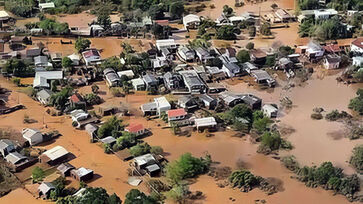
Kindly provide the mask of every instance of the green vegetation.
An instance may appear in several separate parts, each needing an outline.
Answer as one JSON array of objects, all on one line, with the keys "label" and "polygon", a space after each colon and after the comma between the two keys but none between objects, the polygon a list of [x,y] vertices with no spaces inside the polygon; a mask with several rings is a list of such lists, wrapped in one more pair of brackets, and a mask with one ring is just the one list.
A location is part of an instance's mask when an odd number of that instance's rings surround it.
[{"label": "green vegetation", "polygon": [[2,71],[10,75],[21,77],[25,77],[25,76],[34,74],[34,69],[31,68],[21,60],[17,59],[8,59],[4,67],[3,66]]},{"label": "green vegetation", "polygon": [[126,148],[134,146],[137,142],[137,136],[134,134],[127,132],[122,132],[120,136],[116,139],[116,144],[112,147],[114,151],[117,151]]},{"label": "green vegetation", "polygon": [[45,177],[45,173],[43,169],[37,166],[32,170],[32,179],[33,183],[41,182]]},{"label": "green vegetation", "polygon": [[223,113],[220,113],[218,116],[223,120],[226,125],[230,125],[233,124],[233,125],[236,129],[240,129],[241,123],[244,123],[245,120],[247,124],[247,131],[248,131],[252,124],[253,116],[253,112],[247,105],[243,104],[238,104],[230,110]]},{"label": "green vegetation", "polygon": [[263,24],[262,24],[260,28],[260,33],[263,35],[267,35],[265,36],[272,35],[272,33],[270,29],[270,24],[266,23],[265,23]]},{"label": "green vegetation", "polygon": [[303,10],[309,10],[318,9],[319,7],[319,0],[298,0],[298,4],[300,9]]},{"label": "green vegetation", "polygon": [[300,37],[315,37],[319,40],[322,41],[329,40],[333,40],[341,38],[349,37],[349,35],[345,26],[341,24],[341,20],[336,17],[332,17],[334,18],[324,20],[320,20],[316,21],[313,18],[305,19],[299,28],[299,33]]},{"label": "green vegetation", "polygon": [[172,200],[177,203],[185,203],[187,197],[189,193],[190,193],[189,188],[187,185],[183,185],[181,184],[179,185],[175,185],[171,190],[166,193],[167,198],[171,199]]},{"label": "green vegetation", "polygon": [[124,204],[156,204],[159,202],[155,201],[152,197],[146,195],[142,192],[136,189],[132,189],[126,194]]},{"label": "green vegetation", "polygon": [[130,154],[134,156],[135,157],[140,156],[145,154],[150,153],[151,147],[148,143],[144,142],[145,143],[140,143],[130,148]]},{"label": "green vegetation", "polygon": [[86,94],[84,97],[85,102],[86,100],[87,105],[92,106],[92,105],[96,105],[102,103],[102,98],[99,96],[93,93],[88,93],[90,94]]},{"label": "green vegetation", "polygon": [[79,37],[76,41],[75,45],[75,49],[80,53],[84,51],[86,49],[90,47],[91,43],[92,42],[88,39],[83,38]]},{"label": "green vegetation", "polygon": [[191,178],[193,178],[208,171],[211,163],[211,159],[209,155],[203,158],[197,158],[193,157],[190,153],[186,153],[182,155],[181,155],[178,160],[173,161],[167,164],[166,168],[166,176],[170,181],[173,184],[177,184],[184,179]]},{"label": "green vegetation", "polygon": [[152,146],[150,150],[150,153],[157,155],[160,155],[164,153],[164,151],[162,147],[158,146]]},{"label": "green vegetation", "polygon": [[248,62],[250,61],[250,57],[249,52],[248,50],[240,50],[237,54],[237,56],[236,57],[239,63],[243,63]]},{"label": "green vegetation", "polygon": [[250,42],[246,45],[246,49],[250,50],[254,49],[254,43],[253,42]]},{"label": "green vegetation", "polygon": [[353,117],[346,112],[344,111],[339,112],[338,110],[334,110],[332,111],[325,116],[326,120],[331,121],[336,121],[342,119],[349,119]]},{"label": "green vegetation", "polygon": [[59,110],[65,110],[67,102],[68,102],[68,98],[72,95],[73,91],[73,88],[69,87],[64,87],[60,92],[56,93],[55,93],[50,97],[49,104]]},{"label": "green vegetation", "polygon": [[234,40],[238,37],[236,35],[240,34],[241,33],[240,29],[239,29],[234,26],[227,25],[223,25],[217,29],[216,36],[217,39],[228,40]]},{"label": "green vegetation", "polygon": [[114,116],[110,118],[104,123],[102,125],[98,130],[97,133],[99,138],[104,138],[108,136],[114,136],[116,139],[118,136],[120,130],[121,132],[122,124],[122,120],[117,118],[118,117]]},{"label": "green vegetation", "polygon": [[363,115],[363,89],[359,89],[356,94],[357,94],[357,97],[354,98],[350,100],[350,102],[348,108],[353,110],[357,112],[361,115]]},{"label": "green vegetation", "polygon": [[234,13],[233,8],[229,7],[228,5],[224,5],[223,8],[223,14],[227,17],[231,17]]},{"label": "green vegetation", "polygon": [[332,8],[339,11],[356,10],[360,11],[363,10],[363,2],[359,0],[330,0],[330,1],[327,5],[327,7]]},{"label": "green vegetation", "polygon": [[259,153],[269,154],[270,153],[273,151],[280,149],[292,149],[292,145],[287,141],[282,138],[278,132],[264,132],[262,136],[261,143],[258,150]]},{"label": "green vegetation", "polygon": [[357,175],[355,174],[348,176],[344,175],[342,169],[333,166],[331,162],[324,162],[319,166],[315,166],[311,167],[305,166],[301,168],[298,163],[293,156],[281,158],[282,164],[290,170],[296,172],[298,180],[305,183],[309,187],[315,187],[320,186],[327,190],[332,190],[336,193],[342,194],[347,197],[350,201],[354,201],[356,198],[355,193],[359,192],[360,188],[360,181]]},{"label": "green vegetation", "polygon": [[69,69],[72,67],[73,63],[73,61],[68,57],[63,57],[62,60],[62,67],[68,70]]},{"label": "green vegetation", "polygon": [[5,3],[5,10],[7,10],[11,12],[15,15],[22,17],[31,17],[33,10],[32,8],[36,5],[36,1],[32,0],[25,0],[27,1],[19,0],[6,0]]},{"label": "green vegetation", "polygon": [[250,172],[246,170],[237,170],[233,172],[232,172],[228,179],[234,189],[236,187],[242,189],[243,192],[247,192],[260,185],[260,183],[262,179],[262,177],[259,177],[255,176]]},{"label": "green vegetation", "polygon": [[360,172],[363,171],[363,145],[360,145],[354,148],[352,153],[353,153],[350,159],[350,164],[356,169]]},{"label": "green vegetation", "polygon": [[112,195],[107,194],[106,190],[102,188],[95,188],[87,187],[86,190],[81,197],[77,197],[75,203],[84,204],[92,203],[109,204],[120,204],[122,203],[120,199],[116,194],[112,194]]},{"label": "green vegetation", "polygon": [[69,30],[69,27],[67,23],[60,23],[58,22],[54,19],[50,19],[46,18],[48,19],[43,20],[38,23],[37,24],[39,28],[43,29],[43,33],[44,32],[48,35],[61,35],[68,34]]}]

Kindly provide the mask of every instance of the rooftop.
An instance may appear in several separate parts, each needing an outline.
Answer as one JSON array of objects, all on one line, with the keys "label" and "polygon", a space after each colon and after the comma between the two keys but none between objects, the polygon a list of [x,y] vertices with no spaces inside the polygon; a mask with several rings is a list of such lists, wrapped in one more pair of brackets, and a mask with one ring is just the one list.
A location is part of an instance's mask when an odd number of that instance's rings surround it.
[{"label": "rooftop", "polygon": [[138,123],[134,124],[131,124],[125,128],[126,130],[132,133],[137,133],[137,132],[145,129],[143,125]]},{"label": "rooftop", "polygon": [[61,146],[57,146],[43,153],[45,155],[51,160],[55,160],[68,154],[69,153],[66,149]]},{"label": "rooftop", "polygon": [[178,109],[169,110],[167,113],[168,113],[168,117],[176,117],[183,116],[187,115],[186,111],[182,108]]}]

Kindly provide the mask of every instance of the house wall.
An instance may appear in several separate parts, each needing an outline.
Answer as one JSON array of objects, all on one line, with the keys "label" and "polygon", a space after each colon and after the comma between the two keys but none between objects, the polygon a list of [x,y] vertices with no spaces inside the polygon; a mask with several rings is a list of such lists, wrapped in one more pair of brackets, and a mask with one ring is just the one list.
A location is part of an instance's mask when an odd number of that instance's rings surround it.
[{"label": "house wall", "polygon": [[29,141],[30,145],[35,145],[41,143],[43,140],[43,135],[39,132],[37,133],[30,138],[29,139],[25,138]]}]

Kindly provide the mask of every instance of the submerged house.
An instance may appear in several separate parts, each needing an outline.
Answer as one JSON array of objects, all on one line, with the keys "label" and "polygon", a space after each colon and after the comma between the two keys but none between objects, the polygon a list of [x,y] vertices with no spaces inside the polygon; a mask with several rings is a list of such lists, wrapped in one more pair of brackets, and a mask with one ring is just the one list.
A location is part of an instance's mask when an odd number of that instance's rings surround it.
[{"label": "submerged house", "polygon": [[120,85],[121,81],[121,79],[120,78],[112,68],[108,68],[103,71],[104,77],[106,81],[108,86],[111,87],[115,87]]},{"label": "submerged house", "polygon": [[41,155],[40,155],[39,159],[40,163],[47,163],[50,165],[54,165],[58,163],[62,163],[65,159],[66,160],[69,154],[69,152],[63,147],[61,146],[57,146],[53,148],[49,150],[48,150]]},{"label": "submerged house", "polygon": [[258,84],[265,84],[269,86],[270,87],[274,87],[276,83],[275,79],[274,79],[264,70],[252,70],[251,72],[251,76],[253,76]]},{"label": "submerged house", "polygon": [[71,170],[75,169],[75,167],[67,162],[63,163],[57,167],[57,169],[63,177],[71,176],[70,175]]},{"label": "submerged house", "polygon": [[324,67],[327,69],[338,69],[340,65],[341,59],[341,57],[335,54],[329,54],[324,57]]},{"label": "submerged house", "polygon": [[173,123],[180,125],[188,125],[190,123],[188,119],[187,121],[187,112],[182,108],[178,108],[180,109],[175,109],[167,111],[168,118],[169,124],[170,126]]},{"label": "submerged house", "polygon": [[144,154],[146,155],[139,156],[135,158],[134,157],[133,164],[137,170],[141,171],[143,173],[148,173],[151,177],[156,176],[160,173],[161,169],[159,165],[159,163],[152,154]]},{"label": "submerged house", "polygon": [[265,116],[269,117],[270,118],[276,118],[278,113],[278,109],[277,106],[276,106],[272,104],[265,104],[264,106],[263,104],[262,110]]},{"label": "submerged house", "polygon": [[75,93],[71,96],[70,96],[69,100],[70,106],[71,107],[74,109],[79,109],[86,110],[86,106],[87,106],[86,102],[82,96],[78,93],[77,92]]},{"label": "submerged house", "polygon": [[70,172],[71,177],[72,177],[77,180],[80,181],[87,181],[92,179],[94,175],[94,174],[93,170],[82,167],[78,168],[80,169],[72,169]]},{"label": "submerged house", "polygon": [[267,54],[263,51],[260,49],[255,49],[250,51],[250,57],[251,61],[255,63],[255,64],[264,65],[266,61]]},{"label": "submerged house", "polygon": [[198,58],[201,63],[205,63],[209,60],[214,58],[210,53],[209,51],[201,47],[197,47],[195,51]]},{"label": "submerged house", "polygon": [[179,47],[177,52],[179,57],[184,61],[191,62],[193,62],[195,59],[195,54],[194,50],[191,49],[186,46],[183,46]]},{"label": "submerged house", "polygon": [[99,63],[101,61],[101,57],[99,52],[97,52],[99,51],[95,49],[92,49],[82,52],[82,56],[85,62],[86,66],[88,66]]},{"label": "submerged house", "polygon": [[218,100],[206,94],[202,94],[204,95],[199,95],[198,97],[201,102],[203,102],[204,106],[205,107],[209,109],[210,110],[214,110],[218,104]]},{"label": "submerged house", "polygon": [[197,99],[189,95],[185,95],[187,96],[183,96],[179,98],[177,103],[179,107],[183,108],[187,110],[191,110],[199,107],[199,105],[196,100]]},{"label": "submerged house", "polygon": [[156,105],[157,113],[160,117],[160,115],[162,112],[166,112],[171,109],[171,105],[170,104],[165,97],[158,97],[160,98],[155,98],[154,101]]},{"label": "submerged house", "polygon": [[154,75],[148,73],[146,74],[142,77],[142,78],[146,85],[146,89],[149,90],[154,89],[158,89],[158,86],[159,82],[155,77]]},{"label": "submerged house", "polygon": [[125,131],[135,134],[136,136],[140,136],[144,135],[147,131],[146,130],[142,124],[137,123],[135,124],[130,124],[129,126],[125,127]]},{"label": "submerged house", "polygon": [[167,89],[171,91],[174,90],[175,90],[183,86],[183,79],[181,75],[177,73],[168,72],[164,74],[163,77],[164,84]]},{"label": "submerged house", "polygon": [[224,102],[224,104],[230,107],[234,107],[235,105],[243,103],[243,100],[237,95],[233,94],[229,92],[223,92],[219,94],[219,98]]},{"label": "submerged house", "polygon": [[53,80],[58,80],[63,79],[63,72],[61,71],[38,71],[35,73],[35,77],[33,83],[33,87],[36,88],[50,88],[50,81]]},{"label": "submerged house", "polygon": [[53,68],[52,62],[51,64],[48,60],[48,57],[46,56],[36,56],[38,57],[34,57],[34,63],[36,72],[37,71],[44,71],[50,68]]},{"label": "submerged house", "polygon": [[162,51],[160,50],[167,48],[165,49],[176,50],[177,46],[174,39],[164,39],[162,40],[156,40],[156,46],[159,51]]},{"label": "submerged house", "polygon": [[1,139],[0,142],[0,150],[1,156],[5,157],[6,156],[10,153],[15,151],[16,150],[15,145],[11,140],[7,139]]},{"label": "submerged house", "polygon": [[43,135],[39,130],[30,128],[26,128],[22,130],[22,134],[24,139],[28,141],[29,145],[33,146],[43,142]]},{"label": "submerged house", "polygon": [[50,198],[50,193],[55,190],[55,186],[50,182],[42,182],[42,183],[38,188],[38,196],[43,198],[46,199]]},{"label": "submerged house", "polygon": [[53,93],[53,92],[47,89],[42,89],[41,91],[37,92],[36,97],[39,102],[44,105],[48,104],[51,96]]},{"label": "submerged house", "polygon": [[237,64],[233,63],[224,63],[222,67],[223,72],[227,75],[226,76],[230,78],[233,77],[240,72],[240,68]]},{"label": "submerged house", "polygon": [[183,24],[185,29],[197,29],[200,24],[201,20],[200,20],[199,16],[192,14],[190,14],[183,17]]},{"label": "submerged house", "polygon": [[203,82],[199,77],[197,73],[193,70],[184,70],[186,71],[182,71],[178,72],[182,75],[184,82],[190,93],[205,93],[205,92],[207,88],[205,84]]},{"label": "submerged house", "polygon": [[195,126],[198,131],[201,130],[207,129],[211,129],[216,128],[217,124],[217,122],[216,122],[214,117],[207,117],[205,118],[198,118],[194,120]]},{"label": "submerged house", "polygon": [[252,110],[257,110],[261,109],[262,104],[262,100],[259,98],[251,94],[243,94],[238,96],[242,99],[243,103],[244,103],[249,106]]},{"label": "submerged house", "polygon": [[137,79],[133,79],[132,78],[131,83],[135,91],[142,91],[146,89],[144,81],[140,78],[135,78]]}]

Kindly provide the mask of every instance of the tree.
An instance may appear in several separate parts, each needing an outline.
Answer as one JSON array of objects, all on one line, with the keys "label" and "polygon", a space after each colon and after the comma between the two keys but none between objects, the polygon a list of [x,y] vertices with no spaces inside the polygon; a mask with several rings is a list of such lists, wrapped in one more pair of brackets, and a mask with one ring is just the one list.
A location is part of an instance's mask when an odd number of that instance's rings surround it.
[{"label": "tree", "polygon": [[272,9],[274,9],[278,8],[278,5],[275,3],[274,2],[271,6]]},{"label": "tree", "polygon": [[108,29],[111,28],[111,20],[109,14],[106,13],[102,13],[98,15],[97,18],[97,23],[103,27],[104,29]]},{"label": "tree", "polygon": [[254,26],[250,26],[248,30],[249,30],[249,36],[251,37],[255,37],[256,33],[256,27]]},{"label": "tree", "polygon": [[348,106],[348,108],[353,110],[357,112],[361,115],[363,115],[363,89],[358,89],[357,93],[356,93],[357,95],[358,96],[350,100],[350,102]]},{"label": "tree", "polygon": [[85,204],[91,203],[104,204],[121,204],[121,201],[119,197],[115,194],[114,194],[110,196],[107,193],[105,189],[101,188],[93,188],[87,187],[82,196],[78,198],[76,203]]},{"label": "tree", "polygon": [[135,134],[127,132],[122,132],[122,136],[121,136],[116,139],[116,143],[113,148],[114,149],[118,150],[133,146],[134,145],[137,143],[137,136]]},{"label": "tree", "polygon": [[62,60],[62,67],[66,69],[68,69],[72,67],[73,63],[73,61],[68,57],[63,57]]},{"label": "tree", "polygon": [[270,55],[272,56],[268,56],[266,57],[266,61],[265,65],[269,66],[270,67],[274,66],[275,64],[275,57],[276,59],[275,55]]},{"label": "tree", "polygon": [[210,162],[211,162],[210,158],[207,154],[206,158],[197,158],[193,157],[190,153],[186,153],[182,155],[181,155],[178,160],[176,160],[167,164],[166,169],[166,176],[170,181],[171,183],[176,184],[180,182],[182,180],[188,178],[192,178],[209,170]]},{"label": "tree", "polygon": [[298,3],[299,6],[301,10],[311,10],[319,8],[319,0],[299,0]]},{"label": "tree", "polygon": [[13,74],[15,76],[22,76],[27,69],[27,65],[21,60],[17,59],[11,59],[7,61],[5,65],[2,69],[5,72],[9,74]]},{"label": "tree", "polygon": [[151,18],[151,19],[155,20],[162,19],[164,16],[164,11],[161,5],[152,5],[149,10],[148,12]]},{"label": "tree", "polygon": [[189,188],[187,185],[175,185],[170,191],[166,193],[166,196],[170,199],[177,203],[184,203],[187,198],[187,195],[190,193]]},{"label": "tree", "polygon": [[33,182],[38,182],[42,181],[45,177],[45,173],[43,169],[37,166],[32,170],[32,178]]},{"label": "tree", "polygon": [[260,134],[261,134],[266,131],[268,130],[269,123],[270,125],[273,121],[266,117],[262,117],[264,118],[260,118],[253,121],[252,127]]},{"label": "tree", "polygon": [[164,153],[164,151],[162,147],[158,146],[152,146],[150,150],[150,153],[157,155],[160,155]]},{"label": "tree", "polygon": [[233,8],[229,7],[228,5],[224,5],[223,8],[223,14],[227,16],[228,17],[232,16],[234,11],[233,12]]},{"label": "tree", "polygon": [[126,195],[124,204],[157,204],[157,201],[156,201],[149,196],[148,196],[136,189],[131,189]]},{"label": "tree", "polygon": [[71,95],[73,91],[73,88],[69,87],[64,87],[60,92],[52,94],[49,101],[49,104],[55,107],[59,110],[64,110],[66,108],[66,104],[68,101],[68,99]]},{"label": "tree", "polygon": [[102,103],[102,98],[99,96],[93,93],[88,93],[90,94],[86,94],[84,97],[85,100],[88,106],[89,104],[90,106]]},{"label": "tree", "polygon": [[97,94],[98,94],[99,88],[100,87],[96,84],[94,84],[91,86],[92,92],[92,93]]},{"label": "tree", "polygon": [[237,170],[233,172],[232,172],[230,176],[229,175],[228,180],[232,185],[232,187],[243,188],[247,188],[247,191],[251,190],[254,187],[259,185],[261,180],[261,177],[257,177],[255,176],[250,172],[246,170]]},{"label": "tree", "polygon": [[272,33],[270,29],[270,24],[266,23],[265,23],[261,25],[260,29],[260,33],[263,35],[272,35]]},{"label": "tree", "polygon": [[254,49],[254,43],[253,42],[250,42],[246,45],[246,49],[250,50]]},{"label": "tree", "polygon": [[214,58],[212,59],[207,61],[206,65],[209,66],[213,67],[213,66],[215,67],[222,68],[223,64],[222,60],[218,58]]},{"label": "tree", "polygon": [[91,43],[92,42],[88,39],[83,38],[79,37],[76,41],[75,45],[75,49],[80,53],[84,51],[86,49],[90,47]]},{"label": "tree", "polygon": [[110,118],[98,129],[97,133],[99,138],[102,138],[113,135],[112,134],[112,131],[117,130],[115,131],[119,131],[121,130],[121,126],[122,120],[117,118],[118,117],[114,116]]},{"label": "tree", "polygon": [[240,50],[237,54],[236,59],[237,57],[238,62],[241,63],[249,62],[250,60],[250,56],[249,51],[245,50]]},{"label": "tree", "polygon": [[150,153],[151,148],[149,144],[145,142],[144,143],[138,144],[130,148],[130,154],[134,156],[135,157],[140,156],[145,154]]},{"label": "tree", "polygon": [[353,153],[350,159],[350,163],[353,167],[359,171],[362,171],[363,169],[363,145],[359,145],[361,146],[358,146],[353,149]]},{"label": "tree", "polygon": [[171,14],[171,18],[173,19],[177,19],[181,18],[183,13],[184,13],[184,3],[181,1],[177,1],[172,3],[171,4],[169,8],[169,13]]},{"label": "tree", "polygon": [[241,31],[237,27],[229,25],[223,25],[217,29],[216,36],[217,39],[228,40],[232,40],[236,39],[236,34],[240,34]]}]

